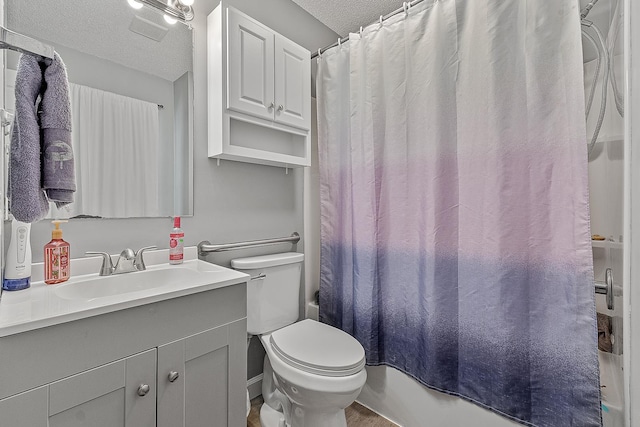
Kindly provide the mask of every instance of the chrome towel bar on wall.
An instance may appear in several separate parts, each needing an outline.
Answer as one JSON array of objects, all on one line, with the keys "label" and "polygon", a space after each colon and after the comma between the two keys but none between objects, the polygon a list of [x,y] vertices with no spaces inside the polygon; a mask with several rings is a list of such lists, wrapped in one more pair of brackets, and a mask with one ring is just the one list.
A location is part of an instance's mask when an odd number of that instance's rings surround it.
[{"label": "chrome towel bar on wall", "polygon": [[281,243],[290,243],[295,244],[299,242],[301,236],[295,231],[291,236],[287,237],[268,239],[250,241],[234,243],[220,244],[215,245],[210,243],[209,241],[203,241],[197,244],[199,256],[206,256],[208,253],[225,251],[243,248],[253,247],[257,247]]}]

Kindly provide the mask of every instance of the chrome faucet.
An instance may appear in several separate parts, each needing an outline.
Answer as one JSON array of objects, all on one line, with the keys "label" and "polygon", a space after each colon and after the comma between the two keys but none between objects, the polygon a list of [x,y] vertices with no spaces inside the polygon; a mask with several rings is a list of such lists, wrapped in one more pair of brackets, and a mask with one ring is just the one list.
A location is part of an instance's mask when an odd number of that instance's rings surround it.
[{"label": "chrome faucet", "polygon": [[129,248],[124,249],[119,256],[115,266],[114,266],[110,255],[105,252],[99,252],[89,251],[84,254],[87,255],[99,255],[103,256],[103,260],[99,275],[102,276],[108,276],[114,274],[119,274],[137,271],[144,271],[146,268],[143,257],[144,251],[150,249],[156,249],[156,246],[148,246],[140,249],[136,252]]}]

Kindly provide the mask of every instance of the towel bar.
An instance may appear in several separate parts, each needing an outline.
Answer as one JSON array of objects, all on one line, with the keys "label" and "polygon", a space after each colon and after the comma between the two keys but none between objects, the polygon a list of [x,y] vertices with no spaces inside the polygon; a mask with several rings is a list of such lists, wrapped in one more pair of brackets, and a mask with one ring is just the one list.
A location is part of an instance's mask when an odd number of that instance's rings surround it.
[{"label": "towel bar", "polygon": [[4,27],[0,26],[0,49],[8,49],[18,51],[22,53],[53,59],[54,57],[54,51],[53,47],[45,44],[37,40],[21,34],[9,30]]}]

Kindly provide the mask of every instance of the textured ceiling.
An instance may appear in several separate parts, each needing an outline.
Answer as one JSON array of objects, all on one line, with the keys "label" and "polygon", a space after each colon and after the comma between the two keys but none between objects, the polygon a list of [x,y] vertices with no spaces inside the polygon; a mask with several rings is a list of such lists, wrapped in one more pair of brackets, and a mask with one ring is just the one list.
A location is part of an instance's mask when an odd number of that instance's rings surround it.
[{"label": "textured ceiling", "polygon": [[[168,26],[159,14],[146,8],[136,11],[129,7],[125,0],[5,0],[7,7],[7,24],[8,28],[39,39],[68,47],[119,63],[134,69],[144,71],[172,81],[192,67],[192,33],[186,26],[179,24]],[[401,7],[403,2],[398,0],[292,0],[343,38],[361,27],[377,21],[380,15],[385,15]],[[138,15],[169,29],[162,42],[157,42],[128,30],[134,15]],[[612,0],[600,0],[593,9],[588,18],[594,20],[606,36],[611,13]],[[595,58],[594,50],[585,42],[585,61]],[[583,8],[590,0],[580,0]]]},{"label": "textured ceiling", "polygon": [[[173,82],[188,69],[192,69],[192,32],[184,25],[178,23],[172,26],[165,23],[161,15],[145,7],[137,11],[128,6],[126,0],[5,0],[7,7],[7,27],[12,30],[52,44],[57,44],[115,62],[137,70],[146,72]],[[158,42],[128,30],[135,14],[169,29],[165,37]]]},{"label": "textured ceiling", "polygon": [[385,15],[401,7],[404,1],[394,0],[320,0],[292,0],[308,12],[325,25],[342,37],[346,37],[349,33],[358,31],[360,26],[366,26],[378,20],[380,15]]}]

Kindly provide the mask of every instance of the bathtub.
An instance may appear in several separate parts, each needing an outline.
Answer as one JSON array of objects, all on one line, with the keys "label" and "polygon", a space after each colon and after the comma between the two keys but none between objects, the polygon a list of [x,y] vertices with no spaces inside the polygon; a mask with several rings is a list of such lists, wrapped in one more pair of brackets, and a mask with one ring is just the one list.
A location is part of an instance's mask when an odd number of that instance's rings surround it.
[{"label": "bathtub", "polygon": [[602,414],[604,427],[624,427],[624,414],[623,373],[622,369],[623,363],[622,356],[599,351],[600,379],[601,383],[602,403]]}]

